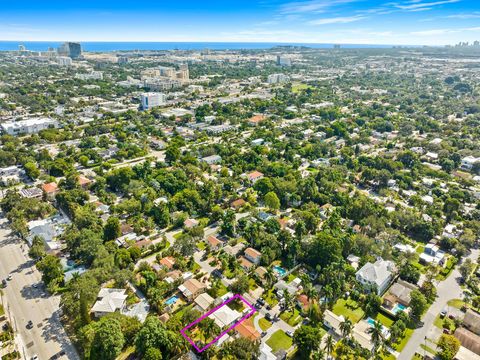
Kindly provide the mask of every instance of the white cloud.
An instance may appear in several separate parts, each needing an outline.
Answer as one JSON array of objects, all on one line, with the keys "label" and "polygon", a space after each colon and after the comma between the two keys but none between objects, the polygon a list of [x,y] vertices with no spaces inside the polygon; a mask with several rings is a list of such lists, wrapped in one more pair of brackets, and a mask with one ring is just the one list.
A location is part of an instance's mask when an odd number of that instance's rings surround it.
[{"label": "white cloud", "polygon": [[344,17],[339,17],[325,18],[309,21],[308,23],[312,25],[324,25],[331,24],[346,23],[350,23],[362,20],[368,17],[365,16],[357,15],[356,16]]},{"label": "white cloud", "polygon": [[300,1],[287,3],[282,5],[280,9],[281,13],[313,13],[320,13],[325,11],[328,9],[339,5],[351,3],[358,0],[310,0],[308,1]]},{"label": "white cloud", "polygon": [[432,7],[447,4],[456,3],[460,1],[461,0],[442,0],[440,1],[428,2],[412,1],[404,3],[398,4],[400,3],[392,3],[393,6],[397,8],[402,10],[413,11],[419,11],[419,9],[431,9]]}]

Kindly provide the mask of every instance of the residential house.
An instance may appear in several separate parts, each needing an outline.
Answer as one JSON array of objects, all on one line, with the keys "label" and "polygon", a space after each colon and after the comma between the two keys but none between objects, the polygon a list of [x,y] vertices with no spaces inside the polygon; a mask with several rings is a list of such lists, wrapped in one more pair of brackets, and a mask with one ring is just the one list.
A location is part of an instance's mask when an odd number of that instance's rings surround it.
[{"label": "residential house", "polygon": [[480,314],[470,309],[468,309],[465,314],[463,321],[463,326],[469,330],[470,331],[478,335],[480,335]]},{"label": "residential house", "polygon": [[231,207],[237,210],[243,207],[246,203],[247,202],[243,199],[237,199],[231,203]]},{"label": "residential house", "polygon": [[206,293],[203,293],[201,294],[195,298],[194,302],[195,304],[195,308],[201,312],[204,313],[209,309],[214,302],[216,300]]},{"label": "residential house", "polygon": [[43,195],[43,191],[40,189],[36,187],[31,187],[33,188],[24,188],[19,190],[19,192],[22,197],[29,198],[34,198],[41,199]]},{"label": "residential house", "polygon": [[440,250],[439,246],[435,244],[430,243],[425,246],[424,251],[424,252],[420,254],[419,260],[424,263],[427,264],[433,263],[442,266],[445,264],[445,260],[446,256],[444,251]]},{"label": "residential house", "polygon": [[259,180],[263,178],[264,176],[264,174],[258,171],[254,171],[248,174],[247,173],[247,178],[250,182],[255,183]]},{"label": "residential house", "polygon": [[356,272],[356,278],[367,290],[376,289],[376,293],[381,296],[386,290],[392,281],[395,269],[393,262],[384,260],[380,258],[374,263],[367,262],[361,269]]},{"label": "residential house", "polygon": [[245,250],[245,257],[250,261],[256,265],[258,265],[260,262],[261,257],[261,253],[258,251],[250,247]]},{"label": "residential house", "polygon": [[45,193],[48,200],[52,200],[56,197],[55,196],[59,191],[58,185],[54,182],[50,182],[50,183],[43,184],[42,187],[43,192]]},{"label": "residential house", "polygon": [[462,346],[469,350],[478,355],[480,355],[480,336],[475,333],[470,331],[467,329],[463,327],[458,327],[455,332],[454,335],[460,342]]},{"label": "residential house", "polygon": [[189,218],[184,221],[184,227],[188,229],[199,225],[199,222],[195,219]]},{"label": "residential house", "polygon": [[462,169],[470,171],[473,168],[474,164],[480,162],[480,157],[468,156],[465,157],[461,159],[461,164],[460,166]]},{"label": "residential house", "polygon": [[214,251],[218,250],[223,247],[223,242],[213,235],[211,235],[207,237],[207,242],[210,247],[211,250]]},{"label": "residential house", "polygon": [[267,274],[267,269],[265,267],[261,266],[260,266],[256,268],[254,273],[258,276],[260,280],[263,280],[265,276],[266,272]]},{"label": "residential house", "polygon": [[252,270],[255,266],[255,264],[254,263],[250,261],[246,258],[242,256],[239,259],[240,264],[243,269],[248,272],[248,271]]},{"label": "residential house", "polygon": [[341,336],[342,332],[340,326],[340,324],[344,322],[345,320],[344,316],[335,314],[331,311],[327,309],[324,313],[323,316],[323,322],[324,326],[331,330],[337,336]]},{"label": "residential house", "polygon": [[178,287],[178,289],[183,295],[186,299],[191,300],[199,295],[205,291],[206,287],[207,286],[194,278],[191,278]]},{"label": "residential house", "polygon": [[263,121],[264,121],[266,117],[264,115],[258,114],[253,116],[252,116],[248,121],[250,125],[256,126],[257,125]]},{"label": "residential house", "polygon": [[227,306],[222,306],[210,315],[209,314],[209,318],[214,320],[215,323],[222,329],[227,328],[233,324],[236,321],[242,317],[242,313],[241,313],[236,310],[234,310]]},{"label": "residential house", "polygon": [[171,257],[173,256],[168,256],[161,259],[160,259],[159,263],[166,268],[170,270],[171,269],[172,269],[175,263],[175,258]]},{"label": "residential house", "polygon": [[221,156],[217,155],[212,155],[210,156],[209,156],[202,158],[202,161],[208,164],[209,165],[216,164],[220,163],[222,159]]},{"label": "residential house", "polygon": [[127,291],[124,289],[106,288],[102,288],[97,296],[97,300],[91,310],[95,317],[98,318],[113,312],[120,311],[124,309],[127,296],[125,293]]},{"label": "residential house", "polygon": [[261,336],[260,334],[255,328],[252,321],[247,320],[240,323],[235,327],[235,331],[241,336],[245,338],[249,339],[253,341],[259,340]]}]

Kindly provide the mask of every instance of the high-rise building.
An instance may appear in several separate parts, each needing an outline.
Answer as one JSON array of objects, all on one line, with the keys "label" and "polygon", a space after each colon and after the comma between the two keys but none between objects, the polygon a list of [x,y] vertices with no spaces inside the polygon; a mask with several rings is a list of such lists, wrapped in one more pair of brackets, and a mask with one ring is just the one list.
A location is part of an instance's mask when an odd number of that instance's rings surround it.
[{"label": "high-rise building", "polygon": [[64,56],[59,56],[57,59],[58,64],[61,66],[71,66],[72,64],[72,59],[70,57]]},{"label": "high-rise building", "polygon": [[67,56],[73,59],[79,58],[81,56],[82,52],[81,44],[80,43],[70,42],[66,42],[59,46],[58,50],[57,50],[59,55],[63,56]]},{"label": "high-rise building", "polygon": [[274,84],[287,82],[290,80],[289,76],[288,76],[284,74],[272,74],[268,76],[267,82],[270,84]]},{"label": "high-rise building", "polygon": [[152,92],[148,92],[150,93],[145,93],[141,94],[141,101],[142,109],[144,110],[148,110],[153,108],[154,107],[165,105],[166,101],[166,95],[162,93]]},{"label": "high-rise building", "polygon": [[277,65],[280,66],[291,66],[291,59],[290,57],[286,57],[281,55],[277,55]]},{"label": "high-rise building", "polygon": [[177,78],[184,81],[188,81],[189,79],[189,69],[187,64],[183,64],[179,66],[181,67],[177,73]]},{"label": "high-rise building", "polygon": [[21,43],[18,47],[20,52],[22,52],[26,51],[26,47],[22,44]]}]

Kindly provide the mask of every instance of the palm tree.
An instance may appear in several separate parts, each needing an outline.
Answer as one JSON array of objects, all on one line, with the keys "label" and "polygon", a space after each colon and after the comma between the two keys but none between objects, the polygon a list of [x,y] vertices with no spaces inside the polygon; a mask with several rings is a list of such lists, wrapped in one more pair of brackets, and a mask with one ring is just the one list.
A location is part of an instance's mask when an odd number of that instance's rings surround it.
[{"label": "palm tree", "polygon": [[272,268],[268,268],[264,276],[265,281],[266,281],[268,289],[269,287],[270,289],[272,285],[275,280],[276,279],[275,274]]},{"label": "palm tree", "polygon": [[292,308],[293,304],[293,298],[290,293],[286,290],[284,290],[283,293],[284,300],[285,306],[285,310],[288,311]]},{"label": "palm tree", "polygon": [[322,349],[318,349],[312,353],[311,356],[311,360],[323,360],[325,358],[325,354],[323,350]]},{"label": "palm tree", "polygon": [[205,342],[210,338],[216,334],[217,334],[218,328],[213,319],[207,318],[202,321],[202,327],[204,340]]},{"label": "palm tree", "polygon": [[342,322],[341,322],[339,326],[342,333],[342,335],[344,338],[348,338],[350,335],[351,334],[353,325],[350,319],[348,318],[347,318]]},{"label": "palm tree", "polygon": [[334,347],[334,341],[332,335],[328,335],[326,339],[324,348],[327,354],[327,359],[329,359]]},{"label": "palm tree", "polygon": [[373,352],[374,356],[377,352],[378,348],[380,348],[383,342],[383,334],[382,332],[383,328],[382,324],[378,321],[374,321],[374,322],[373,326],[368,329],[367,331],[371,336],[372,341],[374,345]]}]

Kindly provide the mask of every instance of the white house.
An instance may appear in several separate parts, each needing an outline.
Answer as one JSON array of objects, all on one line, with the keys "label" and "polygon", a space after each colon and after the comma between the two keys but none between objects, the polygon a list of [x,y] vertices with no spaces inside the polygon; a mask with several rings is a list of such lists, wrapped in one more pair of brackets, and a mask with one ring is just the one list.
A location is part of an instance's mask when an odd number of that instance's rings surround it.
[{"label": "white house", "polygon": [[378,258],[378,260],[373,264],[369,262],[364,265],[361,269],[356,272],[356,279],[365,287],[369,289],[376,288],[377,294],[380,295],[384,293],[387,289],[393,279],[393,273],[395,269],[393,262],[384,260],[382,258]]},{"label": "white house", "polygon": [[210,165],[220,163],[222,159],[221,156],[217,155],[212,155],[210,156],[209,156],[202,158],[202,161]]},{"label": "white house", "polygon": [[471,156],[465,156],[461,161],[461,165],[460,167],[465,170],[471,170],[476,162],[480,162],[480,157],[478,158]]},{"label": "white house", "polygon": [[125,289],[103,288],[99,291],[96,302],[91,310],[97,318],[101,317],[108,314],[116,311],[120,311],[124,308],[127,295],[125,294],[126,290]]}]

